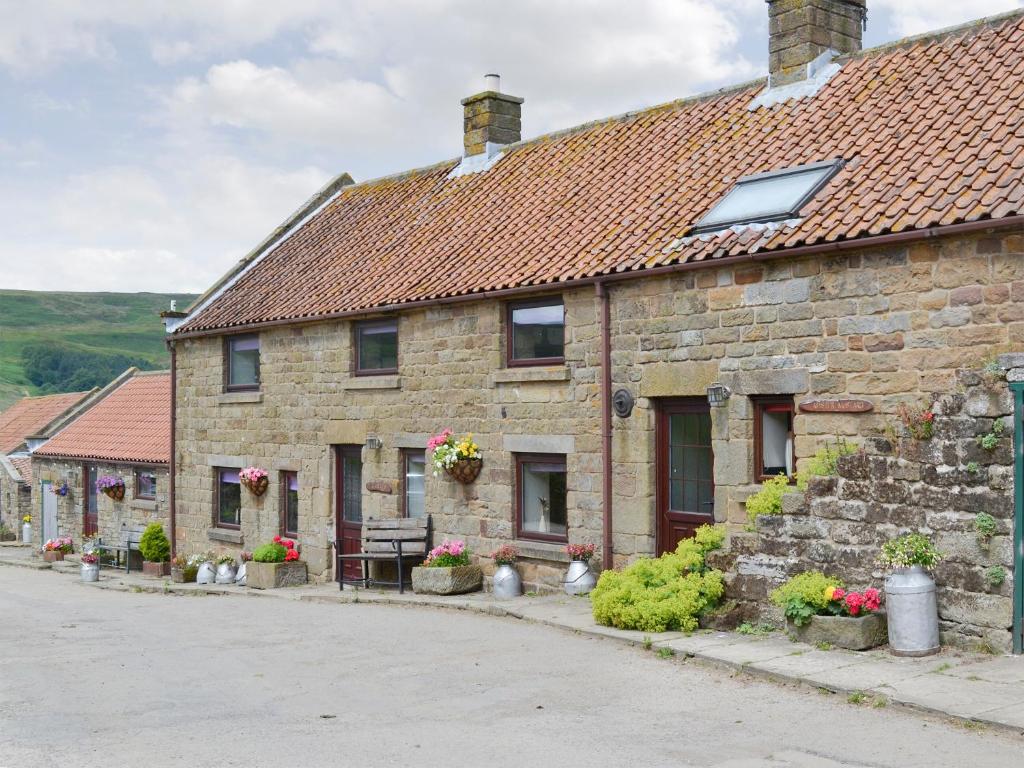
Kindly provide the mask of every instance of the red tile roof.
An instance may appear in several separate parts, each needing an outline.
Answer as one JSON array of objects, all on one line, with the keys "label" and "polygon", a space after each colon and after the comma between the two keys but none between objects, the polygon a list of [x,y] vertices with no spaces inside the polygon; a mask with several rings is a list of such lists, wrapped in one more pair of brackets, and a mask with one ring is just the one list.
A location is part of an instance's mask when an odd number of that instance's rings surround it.
[{"label": "red tile roof", "polygon": [[22,478],[23,482],[30,484],[32,483],[32,465],[31,458],[27,457],[22,457],[16,458],[12,457],[9,459]]},{"label": "red tile roof", "polygon": [[36,397],[24,397],[0,413],[0,453],[8,453],[17,449],[24,441],[27,436],[33,435],[84,398],[88,393],[78,392]]},{"label": "red tile roof", "polygon": [[[808,245],[1014,215],[1024,208],[1024,20],[1019,16],[863,53],[844,60],[842,68],[815,96],[749,111],[747,107],[763,87],[760,83],[705,97],[670,104],[515,145],[490,171],[448,179],[454,160],[399,176],[346,187],[337,198],[178,330],[184,332],[268,321],[313,318],[326,314],[511,287],[536,286],[622,271]],[[753,228],[680,241],[741,176],[837,158],[848,163],[803,210],[800,221],[773,229]]]},{"label": "red tile roof", "polygon": [[36,456],[55,456],[76,458],[155,463],[170,463],[170,374],[165,372],[136,374],[83,413],[32,454]]}]

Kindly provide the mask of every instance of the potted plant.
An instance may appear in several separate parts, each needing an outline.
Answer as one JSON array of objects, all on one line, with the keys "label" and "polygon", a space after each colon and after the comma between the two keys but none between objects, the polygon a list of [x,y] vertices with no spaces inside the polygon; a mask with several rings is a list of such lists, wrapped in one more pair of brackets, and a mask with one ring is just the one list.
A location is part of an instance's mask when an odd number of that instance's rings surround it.
[{"label": "potted plant", "polygon": [[246,573],[246,585],[251,588],[262,589],[278,588],[304,585],[307,581],[307,564],[300,560],[300,555],[294,541],[288,540],[276,535],[272,541],[255,549],[252,556],[252,561],[247,564]]},{"label": "potted plant", "polygon": [[215,583],[220,584],[234,584],[237,573],[236,559],[234,555],[225,553],[220,555],[216,560],[216,570]]},{"label": "potted plant", "polygon": [[67,481],[60,481],[62,482],[51,485],[51,491],[54,495],[62,498],[67,496],[69,492],[69,487]]},{"label": "potted plant", "polygon": [[267,490],[269,483],[269,476],[267,471],[254,466],[243,469],[239,472],[239,480],[248,490],[256,496],[262,496]]},{"label": "potted plant", "polygon": [[170,574],[173,583],[190,583],[195,581],[199,565],[194,556],[187,556],[183,554],[177,554],[171,561],[171,569]]},{"label": "potted plant", "polygon": [[512,544],[504,544],[491,553],[490,557],[494,560],[497,567],[492,579],[494,598],[499,599],[507,599],[520,596],[522,592],[522,581],[514,565],[519,555],[518,551]]},{"label": "potted plant", "polygon": [[45,562],[52,563],[58,561],[63,561],[66,554],[70,554],[73,550],[73,543],[71,537],[59,537],[52,539],[48,539],[44,545],[43,552],[43,558]]},{"label": "potted plant", "polygon": [[22,543],[27,544],[31,544],[32,538],[31,515],[26,515],[21,519],[23,520],[22,533]]},{"label": "potted plant", "polygon": [[240,586],[247,586],[247,564],[252,561],[253,556],[251,552],[243,551],[240,555],[240,563],[236,572],[235,583]]},{"label": "potted plant", "polygon": [[99,556],[91,551],[81,555],[81,560],[80,577],[82,582],[97,582],[99,579]]},{"label": "potted plant", "polygon": [[595,553],[595,546],[591,544],[568,544],[565,549],[570,558],[570,563],[563,580],[564,591],[569,595],[584,595],[593,590],[597,580],[595,575],[590,568],[589,563]]},{"label": "potted plant", "polygon": [[114,475],[101,475],[96,482],[96,489],[115,501],[122,501],[125,494],[125,485],[124,481],[121,477]]},{"label": "potted plant", "polygon": [[196,580],[197,584],[211,584],[215,583],[216,577],[215,556],[211,551],[194,555],[194,563],[197,569]]},{"label": "potted plant", "polygon": [[881,566],[891,571],[885,582],[890,652],[900,656],[922,656],[937,653],[940,649],[936,592],[935,583],[928,571],[942,560],[942,556],[927,537],[919,533],[911,533],[888,541],[883,545],[878,561]]},{"label": "potted plant", "polygon": [[886,640],[886,623],[884,614],[880,613],[881,595],[877,589],[869,588],[861,592],[847,591],[840,580],[816,571],[797,574],[771,593],[771,600],[783,610],[787,621],[787,632],[792,639],[811,644],[827,643],[832,646],[853,650],[865,650],[883,644]]},{"label": "potted plant", "polygon": [[446,541],[431,550],[421,566],[412,568],[412,580],[414,592],[424,594],[450,595],[477,591],[481,589],[483,575],[480,566],[471,564],[470,553],[463,540]]},{"label": "potted plant", "polygon": [[460,440],[456,441],[451,430],[446,428],[441,433],[430,438],[426,446],[431,455],[431,460],[434,467],[434,475],[437,476],[439,471],[443,471],[454,479],[463,484],[469,484],[475,481],[479,475],[482,467],[482,455],[477,444],[472,439],[472,433],[468,434]]},{"label": "potted plant", "polygon": [[143,575],[151,577],[163,577],[170,574],[170,543],[160,523],[154,522],[147,526],[139,540],[139,550],[143,558]]}]

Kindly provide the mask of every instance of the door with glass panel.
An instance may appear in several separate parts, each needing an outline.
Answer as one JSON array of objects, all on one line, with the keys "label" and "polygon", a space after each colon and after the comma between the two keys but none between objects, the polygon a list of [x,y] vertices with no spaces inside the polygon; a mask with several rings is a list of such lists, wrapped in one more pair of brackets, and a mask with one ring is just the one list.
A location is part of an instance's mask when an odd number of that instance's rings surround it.
[{"label": "door with glass panel", "polygon": [[403,449],[402,453],[403,469],[403,502],[402,509],[404,517],[413,518],[419,518],[425,516],[425,493],[426,453],[425,449]]},{"label": "door with glass panel", "polygon": [[713,474],[714,460],[711,443],[711,427],[710,408],[705,398],[688,398],[663,401],[659,407],[657,430],[657,548],[659,554],[674,551],[679,541],[693,536],[698,526],[714,522],[714,489]]},{"label": "door with glass panel", "polygon": [[[339,445],[334,447],[335,453],[335,507],[336,551],[342,554],[356,554],[361,551],[362,501],[362,476],[361,445]],[[352,560],[340,561],[345,579],[358,579],[363,577],[361,562]],[[339,578],[342,574],[336,569],[335,577]]]},{"label": "door with glass panel", "polygon": [[97,486],[98,474],[97,467],[93,465],[86,465],[84,469],[86,489],[83,513],[83,536],[93,535],[98,532],[98,509]]}]

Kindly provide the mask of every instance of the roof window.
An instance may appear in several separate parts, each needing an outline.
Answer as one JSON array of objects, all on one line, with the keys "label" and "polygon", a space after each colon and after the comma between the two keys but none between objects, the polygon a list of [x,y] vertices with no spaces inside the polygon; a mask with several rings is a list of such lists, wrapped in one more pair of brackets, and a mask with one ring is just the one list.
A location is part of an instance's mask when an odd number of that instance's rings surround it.
[{"label": "roof window", "polygon": [[693,234],[723,229],[733,225],[780,221],[794,217],[834,175],[842,165],[842,161],[828,161],[743,177],[736,184],[697,224]]}]

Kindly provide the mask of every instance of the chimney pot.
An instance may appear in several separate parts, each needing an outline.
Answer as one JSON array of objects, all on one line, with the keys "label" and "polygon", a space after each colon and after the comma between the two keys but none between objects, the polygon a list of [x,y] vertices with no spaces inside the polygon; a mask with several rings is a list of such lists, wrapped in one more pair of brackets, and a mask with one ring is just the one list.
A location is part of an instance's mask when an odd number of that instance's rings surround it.
[{"label": "chimney pot", "polygon": [[831,51],[841,55],[859,51],[862,47],[862,36],[867,16],[866,0],[766,0],[769,6],[769,54],[770,86],[774,87],[806,80],[811,74],[809,66],[824,53]]},{"label": "chimney pot", "polygon": [[500,77],[496,74],[487,74],[484,79],[485,83],[485,91],[461,100],[464,110],[464,156],[468,157],[484,154],[493,154],[497,147],[518,142],[521,138],[521,106],[524,99],[500,93]]},{"label": "chimney pot", "polygon": [[487,91],[500,92],[500,75],[492,73],[490,74],[486,74],[484,78],[485,84],[484,90]]}]

